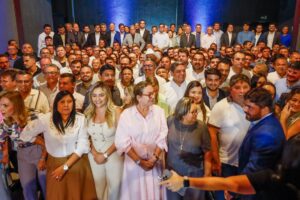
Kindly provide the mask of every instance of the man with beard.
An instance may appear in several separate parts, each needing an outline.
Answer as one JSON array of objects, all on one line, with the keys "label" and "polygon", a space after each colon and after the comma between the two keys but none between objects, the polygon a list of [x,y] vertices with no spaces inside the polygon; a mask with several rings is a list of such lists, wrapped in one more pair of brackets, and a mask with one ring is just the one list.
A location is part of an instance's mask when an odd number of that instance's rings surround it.
[{"label": "man with beard", "polygon": [[205,78],[205,82],[206,86],[203,90],[203,99],[205,104],[211,109],[213,108],[215,104],[224,98],[227,97],[227,93],[220,89],[219,88],[221,81],[221,75],[220,71],[214,68],[210,68],[204,71]]},{"label": "man with beard", "polygon": [[76,87],[76,92],[77,92],[85,96],[87,91],[91,87],[93,78],[93,71],[91,67],[87,66],[83,66],[80,70],[80,75],[81,83],[79,83]]},{"label": "man with beard", "polygon": [[[246,117],[251,123],[247,133],[239,150],[239,170],[240,174],[245,174],[257,172],[266,169],[274,169],[275,164],[279,161],[285,140],[284,132],[279,121],[276,117],[272,112],[273,99],[272,98],[268,91],[263,88],[255,88],[249,92],[245,95],[244,110]],[[255,195],[251,197],[247,197],[244,199],[255,199]]]},{"label": "man with beard", "polygon": [[80,72],[82,65],[81,61],[77,60],[73,60],[70,66],[70,67],[72,71],[72,73],[75,77],[77,83],[81,82],[80,81],[80,77],[81,79],[80,74]]},{"label": "man with beard", "polygon": [[203,54],[201,53],[195,53],[193,57],[192,58],[191,62],[192,66],[191,68],[186,69],[186,72],[187,80],[192,81],[196,80],[201,82],[204,78],[204,72],[205,62],[205,58]]},{"label": "man with beard", "polygon": [[[118,88],[115,84],[115,68],[112,66],[108,64],[106,64],[102,66],[99,71],[99,78],[104,84],[104,85],[108,86],[111,90],[113,103],[117,106],[121,106],[122,104],[122,102],[120,92]],[[88,90],[85,97],[83,105],[83,112],[85,109],[89,104],[89,94],[90,90]]]}]

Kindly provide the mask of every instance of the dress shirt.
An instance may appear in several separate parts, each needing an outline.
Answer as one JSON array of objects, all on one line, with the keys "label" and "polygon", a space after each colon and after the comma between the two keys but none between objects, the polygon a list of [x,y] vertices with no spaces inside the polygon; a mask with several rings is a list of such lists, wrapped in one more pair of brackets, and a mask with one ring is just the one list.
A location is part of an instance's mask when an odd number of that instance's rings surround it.
[{"label": "dress shirt", "polygon": [[269,32],[267,38],[267,46],[272,49],[273,45],[274,38],[275,36],[275,32]]},{"label": "dress shirt", "polygon": [[125,33],[121,33],[120,31],[120,35],[121,45],[122,45],[125,37]]},{"label": "dress shirt", "polygon": [[215,36],[216,40],[217,47],[220,48],[220,40],[223,33],[223,31],[221,30],[215,31],[214,29],[213,34]]},{"label": "dress shirt", "polygon": [[139,32],[141,36],[142,37],[143,37],[145,30],[146,29],[140,29],[140,32]]},{"label": "dress shirt", "polygon": [[76,114],[75,119],[74,125],[69,127],[65,128],[65,134],[60,133],[56,128],[53,122],[52,117],[52,113],[50,112],[48,113],[39,115],[38,119],[34,120],[27,124],[20,135],[20,139],[27,142],[34,142],[38,134],[43,133],[44,136],[46,149],[49,154],[54,157],[65,157],[70,155],[75,152],[80,158],[84,154],[89,152],[89,143],[84,114]]},{"label": "dress shirt", "polygon": [[164,33],[157,32],[153,37],[153,45],[159,47],[157,48],[163,49],[168,48],[169,42],[169,37],[167,33],[163,32]]},{"label": "dress shirt", "polygon": [[261,35],[261,33],[257,34],[255,34],[255,42],[254,46],[256,46]]},{"label": "dress shirt", "polygon": [[232,38],[232,32],[227,32],[228,36],[229,46],[231,44]]},{"label": "dress shirt", "polygon": [[117,31],[113,31],[112,30],[111,35],[110,47],[113,47],[114,39],[116,32]]},{"label": "dress shirt", "polygon": [[100,35],[100,33],[95,33],[95,38],[97,47],[99,45]]},{"label": "dress shirt", "polygon": [[248,31],[246,32],[242,31],[238,33],[237,39],[237,43],[241,44],[242,46],[244,42],[247,41],[252,41],[250,42],[255,43],[255,36],[253,32],[252,31]]},{"label": "dress shirt", "polygon": [[[40,55],[40,50],[45,47],[46,47],[45,41],[45,37],[48,36],[45,32],[42,32],[38,37],[38,58]],[[50,32],[49,36],[53,38],[54,34],[54,32]]]},{"label": "dress shirt", "polygon": [[201,44],[203,48],[208,49],[212,43],[217,43],[216,37],[214,35],[210,35],[206,34],[201,38]]}]

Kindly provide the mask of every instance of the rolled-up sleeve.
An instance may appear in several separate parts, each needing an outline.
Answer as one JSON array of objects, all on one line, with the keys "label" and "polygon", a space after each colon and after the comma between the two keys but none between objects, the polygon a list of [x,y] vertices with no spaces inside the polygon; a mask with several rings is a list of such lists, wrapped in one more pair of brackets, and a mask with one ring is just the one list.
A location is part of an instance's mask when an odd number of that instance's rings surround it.
[{"label": "rolled-up sleeve", "polygon": [[82,117],[84,116],[80,117],[78,121],[80,125],[78,132],[78,137],[75,145],[76,145],[74,153],[75,153],[80,157],[84,154],[88,153],[90,150],[90,143],[89,143],[87,130],[86,121],[84,117]]},{"label": "rolled-up sleeve", "polygon": [[33,143],[38,135],[41,133],[43,133],[45,130],[45,124],[43,123],[44,121],[44,116],[43,114],[39,114],[37,119],[35,119],[31,121],[29,121],[22,131],[20,135],[20,140],[22,140],[24,142],[29,142]]}]

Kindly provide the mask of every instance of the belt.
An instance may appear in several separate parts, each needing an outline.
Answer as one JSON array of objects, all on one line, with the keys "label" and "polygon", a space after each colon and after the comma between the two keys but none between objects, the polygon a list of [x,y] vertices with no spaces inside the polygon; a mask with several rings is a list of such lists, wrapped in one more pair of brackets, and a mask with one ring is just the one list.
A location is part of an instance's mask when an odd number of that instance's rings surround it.
[{"label": "belt", "polygon": [[32,143],[26,142],[28,143],[22,143],[18,145],[18,148],[26,148],[34,145],[36,144]]}]

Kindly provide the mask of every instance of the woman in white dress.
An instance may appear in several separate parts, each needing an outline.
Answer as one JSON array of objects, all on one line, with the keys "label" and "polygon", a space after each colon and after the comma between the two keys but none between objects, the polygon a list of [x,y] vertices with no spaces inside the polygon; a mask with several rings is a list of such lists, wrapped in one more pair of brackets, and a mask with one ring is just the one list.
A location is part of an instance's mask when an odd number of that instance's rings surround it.
[{"label": "woman in white dress", "polygon": [[110,89],[101,82],[97,82],[92,89],[89,96],[91,102],[85,112],[88,121],[87,126],[88,133],[90,136],[92,142],[91,153],[89,154],[89,158],[96,187],[97,197],[102,200],[105,198],[106,188],[108,189],[108,200],[116,200],[120,199],[120,189],[122,176],[123,164],[123,158],[116,153],[116,148],[114,142],[116,127],[120,113],[120,109],[113,104]]}]

